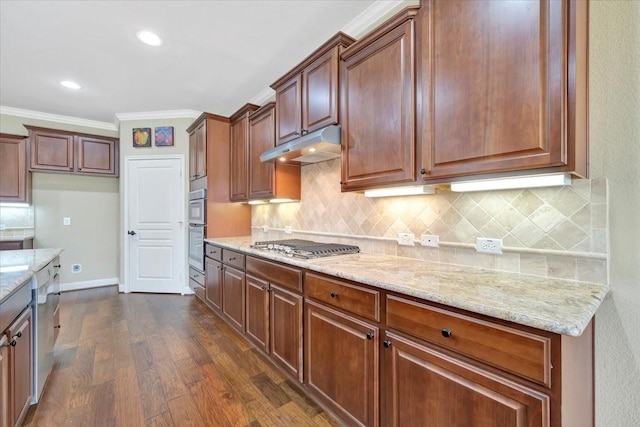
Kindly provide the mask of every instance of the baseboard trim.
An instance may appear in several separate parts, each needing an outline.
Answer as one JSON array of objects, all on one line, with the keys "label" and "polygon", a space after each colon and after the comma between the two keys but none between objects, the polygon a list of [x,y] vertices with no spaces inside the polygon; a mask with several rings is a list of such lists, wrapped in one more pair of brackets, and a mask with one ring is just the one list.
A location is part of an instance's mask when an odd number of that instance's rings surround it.
[{"label": "baseboard trim", "polygon": [[111,278],[94,280],[74,282],[68,283],[60,284],[60,291],[63,292],[101,287],[115,285],[119,285],[119,280],[116,276],[115,278]]}]

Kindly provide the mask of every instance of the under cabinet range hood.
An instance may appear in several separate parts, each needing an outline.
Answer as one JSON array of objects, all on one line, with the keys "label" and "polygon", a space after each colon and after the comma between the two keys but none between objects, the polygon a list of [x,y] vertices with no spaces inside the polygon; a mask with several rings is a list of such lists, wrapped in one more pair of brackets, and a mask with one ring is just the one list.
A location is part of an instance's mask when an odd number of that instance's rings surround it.
[{"label": "under cabinet range hood", "polygon": [[280,161],[293,164],[305,164],[321,162],[341,157],[340,135],[342,130],[339,125],[331,125],[315,131],[311,132],[292,141],[277,146],[264,152],[260,156],[260,162],[271,162]]}]

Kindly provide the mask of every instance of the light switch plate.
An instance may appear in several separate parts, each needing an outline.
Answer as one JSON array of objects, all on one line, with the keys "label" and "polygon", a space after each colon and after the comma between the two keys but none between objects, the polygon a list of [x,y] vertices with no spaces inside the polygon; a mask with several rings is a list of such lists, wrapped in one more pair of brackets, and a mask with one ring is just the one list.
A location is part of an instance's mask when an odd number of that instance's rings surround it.
[{"label": "light switch plate", "polygon": [[66,226],[70,226],[71,224],[71,218],[69,217],[64,217],[63,220],[63,225]]}]

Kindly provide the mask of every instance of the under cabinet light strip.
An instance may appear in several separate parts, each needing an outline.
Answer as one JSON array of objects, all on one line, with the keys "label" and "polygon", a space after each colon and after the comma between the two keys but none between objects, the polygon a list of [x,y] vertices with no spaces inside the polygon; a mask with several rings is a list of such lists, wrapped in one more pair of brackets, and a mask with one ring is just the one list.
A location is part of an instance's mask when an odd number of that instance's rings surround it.
[{"label": "under cabinet light strip", "polygon": [[451,183],[451,191],[456,192],[467,192],[497,190],[545,187],[571,185],[571,176],[568,174],[549,174],[547,175],[538,175],[496,179],[459,182]]},{"label": "under cabinet light strip", "polygon": [[408,186],[404,187],[397,187],[366,190],[364,192],[365,197],[390,197],[395,196],[418,195],[435,194],[435,190],[433,187],[425,186]]}]

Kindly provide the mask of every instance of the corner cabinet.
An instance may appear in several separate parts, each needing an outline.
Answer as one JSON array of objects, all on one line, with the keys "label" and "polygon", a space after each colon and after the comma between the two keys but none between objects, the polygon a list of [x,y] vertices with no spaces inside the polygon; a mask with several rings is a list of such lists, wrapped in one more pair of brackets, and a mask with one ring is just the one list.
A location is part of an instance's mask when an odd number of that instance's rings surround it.
[{"label": "corner cabinet", "polygon": [[24,126],[29,130],[28,147],[29,170],[33,171],[119,177],[119,144],[118,139],[93,135],[79,134],[58,130]]},{"label": "corner cabinet", "polygon": [[421,101],[418,112],[421,144],[420,167],[422,180],[531,169],[550,168],[586,176],[586,80],[587,2],[573,0],[507,3],[502,2],[454,0],[448,1],[424,0],[417,20],[420,38],[417,51]]},{"label": "corner cabinet", "polygon": [[341,85],[340,109],[342,130],[342,191],[361,190],[371,187],[415,181],[415,89],[416,85],[414,53],[415,33],[415,18],[418,8],[407,9],[342,52],[340,73]]},{"label": "corner cabinet", "polygon": [[353,43],[354,39],[342,33],[338,33],[310,55],[301,63],[271,86],[276,92],[276,144],[282,144],[329,125],[339,123],[338,97],[339,93],[338,63],[340,51]]},{"label": "corner cabinet", "polygon": [[27,138],[23,136],[4,134],[0,133],[0,202],[30,203],[31,190],[31,176],[28,172],[27,167]]},{"label": "corner cabinet", "polygon": [[276,122],[275,103],[268,103],[251,114],[249,118],[249,138],[250,142],[249,155],[249,200],[272,199],[271,198],[300,200],[300,166],[270,162],[260,162],[260,155],[267,150],[275,147],[275,126]]},{"label": "corner cabinet", "polygon": [[230,166],[229,189],[229,200],[233,202],[249,201],[249,146],[250,142],[249,127],[249,115],[260,107],[253,104],[247,104],[231,116]]}]

